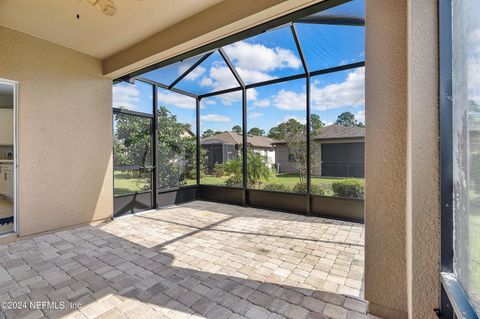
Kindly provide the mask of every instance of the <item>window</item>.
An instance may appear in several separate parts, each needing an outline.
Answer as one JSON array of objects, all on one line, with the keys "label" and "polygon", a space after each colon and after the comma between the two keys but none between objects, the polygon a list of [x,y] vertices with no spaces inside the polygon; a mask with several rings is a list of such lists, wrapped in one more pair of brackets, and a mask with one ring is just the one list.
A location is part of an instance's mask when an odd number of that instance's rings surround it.
[{"label": "window", "polygon": [[479,76],[480,64],[480,2],[473,0],[453,1],[453,120],[453,183],[454,200],[453,204],[454,212],[454,272],[469,297],[471,302],[478,312],[480,312],[480,80]]},{"label": "window", "polygon": [[[480,107],[480,79],[478,75],[480,70],[480,2],[473,0],[441,1],[441,49],[440,97],[442,165],[442,284],[444,291],[443,301],[447,300],[453,305],[458,317],[476,317],[480,312]],[[446,302],[442,302],[442,312],[448,313],[450,308]]]}]

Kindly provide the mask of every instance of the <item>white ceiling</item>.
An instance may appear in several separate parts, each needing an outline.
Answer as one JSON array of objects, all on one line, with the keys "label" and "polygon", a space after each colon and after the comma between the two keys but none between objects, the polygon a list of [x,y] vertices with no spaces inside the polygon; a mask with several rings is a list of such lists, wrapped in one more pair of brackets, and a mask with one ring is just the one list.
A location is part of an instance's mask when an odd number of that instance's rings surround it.
[{"label": "white ceiling", "polygon": [[79,5],[80,20],[76,20],[76,12],[77,0],[0,0],[0,25],[39,37],[92,56],[103,59],[138,42],[159,31],[166,28],[223,0],[114,0],[117,6],[117,15],[110,17],[99,13],[85,0],[80,0]]}]

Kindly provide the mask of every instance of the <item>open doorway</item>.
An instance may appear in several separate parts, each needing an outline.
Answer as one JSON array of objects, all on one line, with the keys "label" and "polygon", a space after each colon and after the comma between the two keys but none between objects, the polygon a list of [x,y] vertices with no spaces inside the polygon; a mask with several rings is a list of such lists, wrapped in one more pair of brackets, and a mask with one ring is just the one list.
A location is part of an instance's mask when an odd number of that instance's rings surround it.
[{"label": "open doorway", "polygon": [[15,217],[16,207],[15,203],[16,193],[16,184],[15,180],[16,172],[15,121],[16,99],[16,83],[3,80],[0,79],[0,236],[6,234],[16,232]]}]

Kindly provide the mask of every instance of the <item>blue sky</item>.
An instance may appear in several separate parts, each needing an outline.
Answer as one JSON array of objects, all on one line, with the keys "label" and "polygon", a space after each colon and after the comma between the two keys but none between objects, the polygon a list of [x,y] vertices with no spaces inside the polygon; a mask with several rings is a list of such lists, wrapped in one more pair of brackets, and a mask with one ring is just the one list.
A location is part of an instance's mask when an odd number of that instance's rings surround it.
[{"label": "blue sky", "polygon": [[[227,54],[246,84],[302,73],[303,69],[289,26],[285,26],[224,47]],[[298,34],[310,71],[337,66],[364,60],[364,28],[356,26],[341,26],[306,24],[296,24]],[[348,111],[354,114],[358,120],[364,122],[364,67],[313,77],[311,81],[311,100],[312,112],[319,115],[323,122],[331,125],[340,113]],[[248,128],[259,127],[266,131],[284,121],[293,118],[305,122],[305,96],[306,84],[305,79],[297,80],[248,90]],[[239,86],[218,53],[214,53],[194,70],[191,74],[178,83],[175,87],[197,94],[201,94]],[[201,132],[209,129],[220,131],[230,130],[234,125],[241,125],[241,93],[237,92],[203,99],[201,103]],[[135,85],[122,83],[114,86],[114,106],[124,106],[130,109],[145,112],[151,112],[152,91],[149,85],[136,81]],[[161,105],[166,106],[181,122],[195,124],[195,100],[176,93],[160,89],[158,99]],[[168,85],[193,64],[199,57],[195,57],[148,73],[143,76]]]}]

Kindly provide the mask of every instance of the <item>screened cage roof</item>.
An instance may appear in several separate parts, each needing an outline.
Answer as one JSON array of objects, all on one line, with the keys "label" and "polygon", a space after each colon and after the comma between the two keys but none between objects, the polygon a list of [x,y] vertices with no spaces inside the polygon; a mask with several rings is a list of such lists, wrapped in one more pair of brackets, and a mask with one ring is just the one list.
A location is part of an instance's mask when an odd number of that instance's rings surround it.
[{"label": "screened cage roof", "polygon": [[364,44],[365,0],[351,0],[342,4],[279,26],[210,51],[155,69],[149,68],[145,73],[137,74],[134,78],[156,84],[160,87],[195,97],[201,98],[217,94],[237,91],[267,84],[296,79],[321,73],[328,68],[355,67],[362,66],[364,59]]}]

